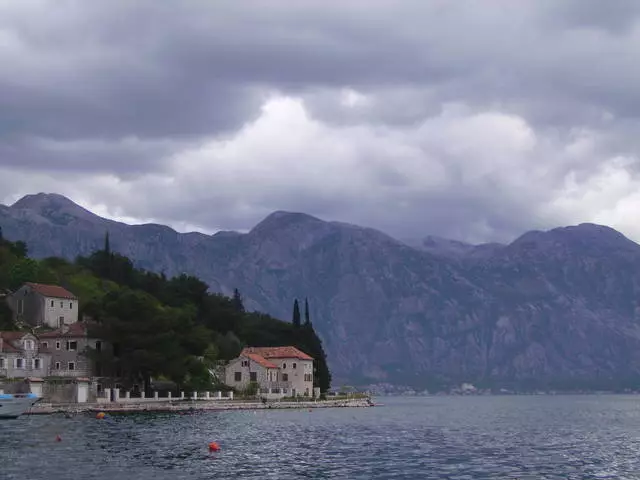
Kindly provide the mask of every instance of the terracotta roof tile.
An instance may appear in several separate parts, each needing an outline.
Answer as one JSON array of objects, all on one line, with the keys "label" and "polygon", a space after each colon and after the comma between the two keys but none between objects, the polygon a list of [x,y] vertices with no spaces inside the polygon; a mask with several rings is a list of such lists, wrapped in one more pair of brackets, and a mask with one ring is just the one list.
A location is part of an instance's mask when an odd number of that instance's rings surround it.
[{"label": "terracotta roof tile", "polygon": [[276,365],[271,362],[270,362],[263,357],[257,354],[253,353],[244,352],[244,349],[240,356],[243,356],[252,360],[262,366],[266,368],[278,368],[277,365]]},{"label": "terracotta roof tile", "polygon": [[51,338],[68,337],[83,337],[87,336],[88,328],[87,323],[83,322],[77,322],[66,326],[66,331],[63,331],[63,329],[59,329],[43,333],[37,336],[43,339]]},{"label": "terracotta roof tile", "polygon": [[24,337],[24,336],[29,335],[29,333],[24,331],[2,331],[1,333],[0,331],[0,336],[6,341],[18,341]]},{"label": "terracotta roof tile", "polygon": [[254,353],[266,359],[275,358],[294,358],[302,360],[313,360],[313,358],[295,347],[291,346],[283,346],[281,347],[248,347],[243,350],[243,353]]},{"label": "terracotta roof tile", "polygon": [[64,288],[60,286],[54,285],[48,285],[28,282],[26,285],[30,286],[33,290],[42,295],[46,297],[58,298],[67,299],[78,299],[75,295]]},{"label": "terracotta roof tile", "polygon": [[1,352],[19,352],[22,350],[15,347],[11,342],[17,342],[21,340],[24,336],[28,335],[28,332],[16,331],[6,331],[0,332],[0,336],[2,339],[2,348],[0,348]]},{"label": "terracotta roof tile", "polygon": [[18,349],[11,344],[3,340],[2,347],[0,348],[0,352],[10,353],[22,351]]}]

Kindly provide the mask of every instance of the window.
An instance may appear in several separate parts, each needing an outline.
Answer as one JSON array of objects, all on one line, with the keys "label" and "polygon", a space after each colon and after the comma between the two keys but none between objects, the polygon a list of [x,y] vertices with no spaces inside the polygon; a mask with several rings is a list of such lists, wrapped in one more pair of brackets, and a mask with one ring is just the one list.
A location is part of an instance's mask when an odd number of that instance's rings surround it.
[{"label": "window", "polygon": [[240,372],[235,372],[234,378],[235,382],[240,382],[242,378],[242,373]]},{"label": "window", "polygon": [[253,382],[257,382],[257,372],[250,372],[250,381]]},{"label": "window", "polygon": [[54,300],[51,300],[51,305],[50,303],[51,307],[54,307]]},{"label": "window", "polygon": [[34,347],[34,342],[31,340],[25,340],[24,343],[24,348],[27,350],[32,350]]},{"label": "window", "polygon": [[43,341],[41,345],[43,349],[48,349],[49,347],[49,346],[47,341]]},{"label": "window", "polygon": [[73,302],[70,302],[69,307],[72,311],[73,308]]},{"label": "window", "polygon": [[60,328],[65,325],[65,320],[64,316],[60,316],[59,319],[59,326]]},{"label": "window", "polygon": [[96,341],[95,346],[95,350],[98,352],[102,351],[101,350],[101,341]]},{"label": "window", "polygon": [[241,365],[242,367],[246,367],[249,366],[249,361],[247,360],[242,360]]},{"label": "window", "polygon": [[5,367],[5,358],[0,358],[0,368],[4,369]]},{"label": "window", "polygon": [[41,369],[41,359],[37,358],[36,358],[34,359],[33,360],[33,369],[37,370]]},{"label": "window", "polygon": [[67,341],[66,344],[66,350],[69,351],[76,351],[77,349],[77,341]]},{"label": "window", "polygon": [[24,367],[24,359],[20,358],[17,358],[15,361],[15,368],[19,369],[23,369]]},{"label": "window", "polygon": [[75,370],[75,362],[68,362],[68,370],[71,371]]},{"label": "window", "polygon": [[282,368],[282,369],[286,369],[286,363],[283,363]]},{"label": "window", "polygon": [[54,365],[55,370],[60,370],[60,362],[55,362],[55,367]]},{"label": "window", "polygon": [[61,300],[60,305],[61,306],[59,307],[64,308],[64,304]]},{"label": "window", "polygon": [[284,373],[282,375],[282,380],[283,382],[287,382],[288,380],[288,374]]},{"label": "window", "polygon": [[60,341],[56,341],[56,350],[60,350],[61,348],[61,343]]},{"label": "window", "polygon": [[295,362],[292,364],[292,368],[295,369],[297,368],[297,364]]},{"label": "window", "polygon": [[305,374],[304,377],[304,381],[307,382],[311,382],[312,380],[312,374]]}]

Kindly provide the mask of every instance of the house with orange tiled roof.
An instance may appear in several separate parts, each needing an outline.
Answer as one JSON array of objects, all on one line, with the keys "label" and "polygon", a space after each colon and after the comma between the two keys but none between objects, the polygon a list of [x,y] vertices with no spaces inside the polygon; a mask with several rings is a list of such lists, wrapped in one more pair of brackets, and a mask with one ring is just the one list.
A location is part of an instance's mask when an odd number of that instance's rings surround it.
[{"label": "house with orange tiled roof", "polygon": [[295,347],[291,346],[284,346],[280,347],[248,347],[243,349],[239,356],[228,364],[225,370],[225,384],[240,390],[245,390],[253,383],[257,383],[260,396],[268,399],[302,396],[313,396],[313,358]]},{"label": "house with orange tiled roof", "polygon": [[34,283],[26,283],[19,289],[7,297],[7,301],[13,312],[14,320],[18,324],[23,323],[34,327],[43,326],[51,328],[59,328],[65,325],[69,325],[77,322],[79,305],[77,297],[73,293],[58,285],[49,285]]},{"label": "house with orange tiled roof", "polygon": [[43,378],[49,375],[50,354],[41,348],[37,338],[32,334],[27,332],[11,331],[0,332],[0,378]]}]

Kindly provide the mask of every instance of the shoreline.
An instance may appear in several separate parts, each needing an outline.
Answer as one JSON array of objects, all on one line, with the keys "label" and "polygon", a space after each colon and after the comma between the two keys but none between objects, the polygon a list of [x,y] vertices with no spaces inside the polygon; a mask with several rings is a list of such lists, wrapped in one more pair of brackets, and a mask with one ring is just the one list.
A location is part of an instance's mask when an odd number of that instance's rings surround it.
[{"label": "shoreline", "polygon": [[362,408],[376,406],[372,401],[366,399],[324,400],[302,402],[269,402],[265,403],[253,401],[205,401],[207,400],[142,403],[113,403],[109,404],[99,403],[75,404],[36,404],[22,415],[50,415],[58,413],[70,414],[93,413],[103,412],[107,414],[142,413],[175,413],[201,411],[256,410],[283,409],[345,408]]}]

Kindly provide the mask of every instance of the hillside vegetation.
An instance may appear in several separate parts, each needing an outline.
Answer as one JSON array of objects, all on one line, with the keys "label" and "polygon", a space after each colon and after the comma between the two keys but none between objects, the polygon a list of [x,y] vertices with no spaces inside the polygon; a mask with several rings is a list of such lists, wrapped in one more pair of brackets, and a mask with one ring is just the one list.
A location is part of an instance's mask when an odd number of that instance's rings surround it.
[{"label": "hillside vegetation", "polygon": [[[164,275],[135,268],[129,258],[110,251],[108,235],[103,248],[86,257],[78,257],[73,263],[56,257],[39,260],[29,259],[27,245],[22,241],[11,242],[3,238],[0,229],[0,292],[13,291],[26,282],[62,285],[80,298],[80,318],[87,316],[94,320],[94,334],[113,345],[113,352],[100,354],[100,365],[132,383],[141,382],[148,386],[150,378],[164,378],[173,381],[183,388],[202,390],[209,388],[211,380],[208,368],[221,361],[235,358],[244,346],[270,346],[293,345],[314,358],[316,370],[314,385],[324,391],[329,388],[331,379],[321,341],[314,331],[307,309],[304,322],[300,321],[299,307],[295,300],[293,323],[282,321],[262,313],[245,311],[240,291],[236,290],[232,298],[210,292],[207,284],[194,276],[180,275],[169,279]],[[14,329],[10,311],[5,302],[0,302],[0,330]]]}]

